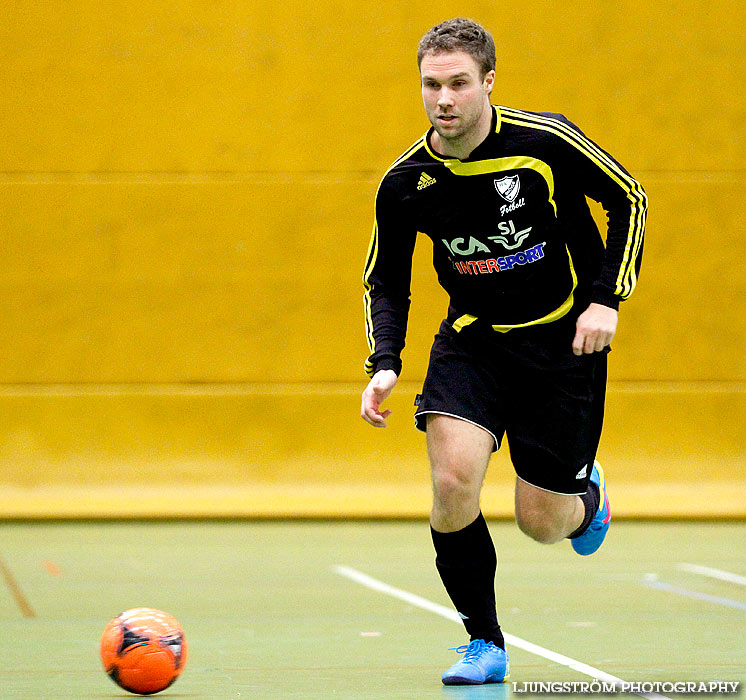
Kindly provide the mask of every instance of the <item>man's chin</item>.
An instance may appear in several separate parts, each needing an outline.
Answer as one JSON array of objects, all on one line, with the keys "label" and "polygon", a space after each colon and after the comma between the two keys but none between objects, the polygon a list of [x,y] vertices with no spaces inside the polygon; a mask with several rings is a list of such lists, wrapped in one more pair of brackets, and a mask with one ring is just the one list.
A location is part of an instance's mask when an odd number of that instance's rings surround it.
[{"label": "man's chin", "polygon": [[458,139],[462,135],[463,129],[455,127],[444,126],[439,123],[433,123],[431,122],[435,131],[436,131],[442,140],[451,141]]}]

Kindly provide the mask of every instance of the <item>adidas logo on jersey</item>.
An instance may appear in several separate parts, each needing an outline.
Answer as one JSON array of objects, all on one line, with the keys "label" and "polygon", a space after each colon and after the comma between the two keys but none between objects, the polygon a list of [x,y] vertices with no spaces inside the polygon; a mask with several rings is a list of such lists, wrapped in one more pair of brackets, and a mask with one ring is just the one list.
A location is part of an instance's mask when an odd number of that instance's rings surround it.
[{"label": "adidas logo on jersey", "polygon": [[587,464],[583,466],[583,467],[577,474],[575,478],[578,479],[582,479],[587,477]]},{"label": "adidas logo on jersey", "polygon": [[422,190],[431,185],[437,183],[436,179],[423,172],[422,171],[417,187],[418,190]]}]

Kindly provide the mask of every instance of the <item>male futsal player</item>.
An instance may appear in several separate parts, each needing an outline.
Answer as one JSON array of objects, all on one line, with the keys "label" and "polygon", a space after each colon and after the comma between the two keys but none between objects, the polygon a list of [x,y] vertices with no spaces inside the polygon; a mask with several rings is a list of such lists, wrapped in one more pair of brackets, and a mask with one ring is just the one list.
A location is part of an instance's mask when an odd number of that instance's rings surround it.
[{"label": "male futsal player", "polygon": [[[599,548],[609,527],[610,514],[603,473],[595,458],[601,431],[606,379],[606,354],[616,329],[618,304],[633,292],[640,266],[646,207],[644,189],[621,165],[560,114],[534,113],[490,104],[495,77],[495,49],[491,34],[470,20],[454,19],[432,28],[420,41],[418,55],[424,106],[432,127],[387,170],[377,191],[375,222],[364,273],[366,329],[371,352],[365,367],[371,379],[362,396],[361,416],[373,426],[384,427],[390,411],[380,409],[397,382],[408,317],[412,255],[418,230],[433,239],[435,269],[450,298],[448,313],[435,339],[423,391],[415,417],[417,428],[426,432],[434,495],[431,523],[438,572],[471,638],[462,659],[442,675],[445,685],[502,682],[510,670],[496,611],[494,587],[496,553],[479,505],[481,487],[491,454],[507,434],[516,475],[515,514],[519,529],[542,544],[569,538],[578,554],[589,555]],[[605,246],[587,206],[586,195],[601,203],[609,215]]]}]

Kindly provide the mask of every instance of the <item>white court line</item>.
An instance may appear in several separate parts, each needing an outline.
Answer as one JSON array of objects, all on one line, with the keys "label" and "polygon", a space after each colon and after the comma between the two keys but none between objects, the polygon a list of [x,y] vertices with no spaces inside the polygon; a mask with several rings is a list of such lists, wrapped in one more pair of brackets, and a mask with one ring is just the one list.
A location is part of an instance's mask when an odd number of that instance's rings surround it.
[{"label": "white court line", "polygon": [[666,592],[672,593],[694,599],[721,605],[742,610],[746,610],[746,603],[730,599],[680,587],[657,580],[657,578],[651,578],[649,575],[640,582],[645,586]]},{"label": "white court line", "polygon": [[677,569],[684,571],[702,575],[732,583],[746,586],[746,577],[719,569],[698,565],[687,563],[679,563]]},{"label": "white court line", "polygon": [[[342,565],[337,565],[332,568],[338,574],[354,581],[370,589],[383,593],[450,620],[463,624],[456,611],[428,600],[410,592],[389,585],[353,568]],[[620,688],[626,682],[619,678],[576,660],[510,634],[504,633],[505,640],[508,644],[549,660],[583,674],[599,680],[611,683]],[[666,696],[655,693],[638,694],[649,700],[671,700]]]}]

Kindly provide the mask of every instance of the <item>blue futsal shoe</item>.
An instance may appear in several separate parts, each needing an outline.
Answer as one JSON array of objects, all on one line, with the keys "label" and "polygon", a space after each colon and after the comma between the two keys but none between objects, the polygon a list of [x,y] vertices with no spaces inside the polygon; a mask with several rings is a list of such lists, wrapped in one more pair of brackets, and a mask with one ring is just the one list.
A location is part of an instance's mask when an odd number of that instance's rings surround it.
[{"label": "blue futsal shoe", "polygon": [[507,653],[492,642],[488,643],[481,639],[474,639],[467,645],[454,649],[459,653],[464,653],[464,657],[445,672],[441,678],[444,685],[472,685],[503,682],[509,675],[510,671]]},{"label": "blue futsal shoe", "polygon": [[609,503],[605,485],[604,473],[599,463],[595,460],[591,475],[589,479],[599,487],[600,497],[599,507],[587,530],[579,536],[571,540],[573,549],[579,554],[586,556],[592,554],[598,550],[603,542],[610,525],[611,515]]}]

